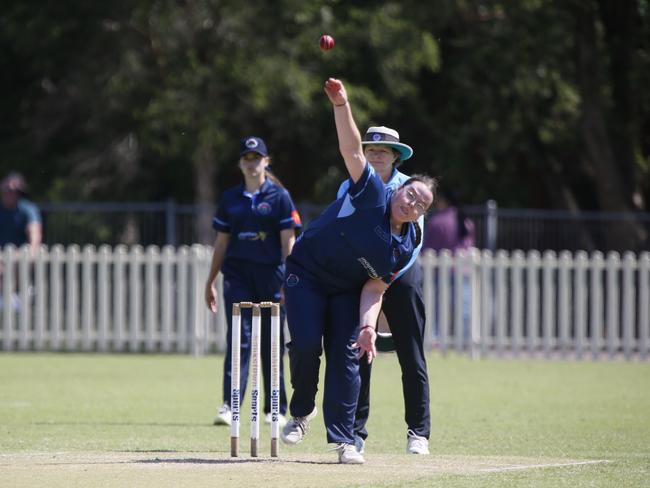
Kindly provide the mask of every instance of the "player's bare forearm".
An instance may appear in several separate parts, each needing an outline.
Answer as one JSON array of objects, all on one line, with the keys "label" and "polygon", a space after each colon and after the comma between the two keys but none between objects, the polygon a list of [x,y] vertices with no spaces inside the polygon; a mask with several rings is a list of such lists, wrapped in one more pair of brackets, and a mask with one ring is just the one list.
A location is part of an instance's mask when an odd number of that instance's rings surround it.
[{"label": "player's bare forearm", "polygon": [[364,284],[361,295],[360,304],[360,327],[367,325],[375,326],[381,309],[383,294],[389,286],[381,280],[371,279]]},{"label": "player's bare forearm", "polygon": [[30,252],[32,256],[35,256],[42,243],[42,225],[39,223],[33,223],[29,224],[27,228],[28,240],[30,247]]},{"label": "player's bare forearm", "polygon": [[205,298],[206,304],[212,312],[217,312],[217,296],[214,281],[221,268],[226,252],[229,240],[229,234],[218,232],[217,237],[215,240],[214,247],[209,274],[205,286]]},{"label": "player's bare forearm", "polygon": [[282,258],[285,262],[292,250],[293,246],[295,242],[295,231],[293,227],[289,229],[283,229],[280,233],[281,240]]},{"label": "player's bare forearm", "polygon": [[214,282],[221,268],[226,252],[229,240],[229,234],[218,232],[215,240],[209,275],[208,274],[207,284],[210,285]]},{"label": "player's bare forearm", "polygon": [[362,147],[360,133],[357,127],[352,114],[351,108],[345,88],[342,82],[336,79],[330,78],[325,83],[325,91],[333,106],[335,120],[340,151],[345,163],[350,176],[354,182],[358,181],[365,167],[365,158]]},{"label": "player's bare forearm", "polygon": [[359,348],[358,357],[360,360],[365,354],[367,363],[372,362],[377,353],[375,344],[377,335],[376,328],[377,321],[381,308],[383,294],[387,286],[382,280],[372,280],[367,281],[362,290],[360,302],[360,318],[359,331],[356,342],[351,346]]}]

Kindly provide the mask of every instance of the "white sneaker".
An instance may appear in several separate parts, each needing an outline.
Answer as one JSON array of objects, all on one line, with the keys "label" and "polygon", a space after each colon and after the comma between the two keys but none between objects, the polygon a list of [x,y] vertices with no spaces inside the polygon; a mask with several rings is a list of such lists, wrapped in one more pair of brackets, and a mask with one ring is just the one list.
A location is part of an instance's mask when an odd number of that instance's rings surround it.
[{"label": "white sneaker", "polygon": [[[278,423],[280,428],[282,428],[287,424],[287,420],[285,416],[279,413],[278,418]],[[265,414],[265,418],[264,422],[267,424],[271,424],[272,422],[272,415],[270,412]]]},{"label": "white sneaker", "polygon": [[364,454],[365,450],[365,440],[358,435],[355,435],[354,444],[355,448],[359,454]]},{"label": "white sneaker", "polygon": [[429,455],[429,441],[424,437],[416,435],[410,428],[407,432],[407,446],[406,451],[410,454]]},{"label": "white sneaker", "polygon": [[291,417],[284,427],[281,432],[281,439],[286,444],[296,444],[302,441],[303,437],[309,431],[309,422],[317,415],[317,408],[314,407],[313,411],[305,417]]},{"label": "white sneaker", "polygon": [[335,449],[338,453],[339,463],[344,464],[362,464],[366,462],[362,454],[358,452],[354,444],[341,443],[337,445]]},{"label": "white sneaker", "polygon": [[218,410],[218,413],[212,425],[231,425],[232,417],[232,413],[230,408],[228,404],[224,403]]}]

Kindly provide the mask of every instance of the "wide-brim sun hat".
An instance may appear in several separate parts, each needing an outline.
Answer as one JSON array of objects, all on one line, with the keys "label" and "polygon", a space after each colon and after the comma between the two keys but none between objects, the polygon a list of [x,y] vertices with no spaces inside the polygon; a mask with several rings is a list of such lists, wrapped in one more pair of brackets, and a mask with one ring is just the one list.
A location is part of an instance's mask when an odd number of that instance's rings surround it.
[{"label": "wide-brim sun hat", "polygon": [[400,142],[399,134],[396,130],[383,126],[379,126],[377,127],[369,127],[363,138],[362,145],[385,145],[391,147],[399,153],[399,159],[403,161],[409,159],[413,154],[413,149],[408,145]]}]

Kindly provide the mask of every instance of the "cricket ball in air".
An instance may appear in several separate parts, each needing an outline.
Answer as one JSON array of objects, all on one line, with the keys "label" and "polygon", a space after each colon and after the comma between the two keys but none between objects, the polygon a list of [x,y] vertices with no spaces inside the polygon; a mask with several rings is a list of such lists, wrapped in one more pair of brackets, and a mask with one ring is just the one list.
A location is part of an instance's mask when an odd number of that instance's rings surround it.
[{"label": "cricket ball in air", "polygon": [[321,50],[326,51],[330,50],[334,47],[335,43],[334,38],[329,35],[322,35],[320,38],[319,43]]}]

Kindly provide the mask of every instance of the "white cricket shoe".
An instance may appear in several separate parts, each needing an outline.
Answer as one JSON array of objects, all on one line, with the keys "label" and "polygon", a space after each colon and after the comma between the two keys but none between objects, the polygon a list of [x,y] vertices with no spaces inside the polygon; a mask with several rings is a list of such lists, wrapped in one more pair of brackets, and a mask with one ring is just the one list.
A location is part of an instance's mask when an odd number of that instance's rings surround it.
[{"label": "white cricket shoe", "polygon": [[364,454],[365,450],[365,440],[358,435],[355,435],[354,442],[355,449],[356,449],[359,454]]},{"label": "white cricket shoe", "polygon": [[344,464],[362,464],[366,462],[362,454],[358,452],[354,444],[341,443],[336,446],[335,450],[339,453],[338,454],[339,463]]},{"label": "white cricket shoe", "polygon": [[291,417],[284,427],[281,432],[281,439],[286,444],[296,444],[302,441],[303,437],[309,431],[309,423],[317,415],[317,409],[315,406],[313,410],[308,416],[298,417]]},{"label": "white cricket shoe", "polygon": [[406,451],[410,454],[429,455],[429,441],[424,437],[416,435],[410,428],[407,432],[407,444]]},{"label": "white cricket shoe", "polygon": [[232,413],[229,405],[225,403],[219,408],[216,417],[212,425],[231,425],[232,417]]},{"label": "white cricket shoe", "polygon": [[[285,416],[279,413],[278,418],[278,423],[280,428],[282,428],[287,424],[287,420]],[[271,424],[272,422],[272,415],[270,412],[265,414],[265,420],[264,420],[266,424]]]}]

